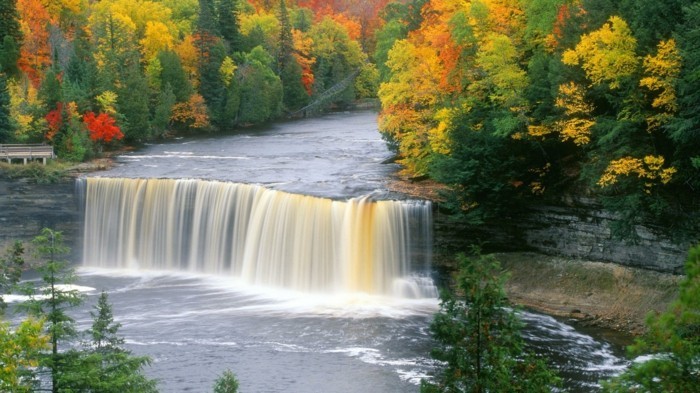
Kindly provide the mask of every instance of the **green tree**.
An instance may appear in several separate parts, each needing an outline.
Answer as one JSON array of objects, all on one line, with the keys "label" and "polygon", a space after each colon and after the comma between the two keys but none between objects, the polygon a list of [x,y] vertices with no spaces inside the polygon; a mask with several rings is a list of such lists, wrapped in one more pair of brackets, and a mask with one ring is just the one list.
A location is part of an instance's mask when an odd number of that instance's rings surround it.
[{"label": "green tree", "polygon": [[176,96],[169,82],[166,82],[165,85],[157,97],[155,109],[152,121],[152,127],[154,131],[154,136],[162,136],[165,132],[170,122],[173,107],[176,102]]},{"label": "green tree", "polygon": [[238,393],[239,383],[234,373],[227,369],[221,376],[219,376],[215,382],[214,389],[214,393]]},{"label": "green tree", "polygon": [[272,70],[273,58],[262,46],[258,46],[247,55],[237,74],[240,79],[240,104],[238,122],[243,123],[259,123],[272,119],[280,113],[282,104],[282,87],[280,79]]},{"label": "green tree", "polygon": [[59,346],[66,344],[77,336],[75,321],[66,311],[83,303],[83,297],[76,289],[71,289],[70,284],[74,283],[76,278],[73,270],[69,268],[66,261],[59,259],[68,254],[69,248],[64,245],[62,233],[45,227],[38,236],[34,238],[32,242],[36,248],[37,256],[46,261],[37,270],[42,274],[41,287],[33,290],[36,296],[22,305],[32,314],[45,320],[49,338],[51,351],[40,358],[39,365],[50,372],[51,386],[51,392],[56,393],[62,391],[64,387],[61,383],[67,367],[66,356],[64,352],[59,351]]},{"label": "green tree", "polygon": [[0,314],[4,313],[5,309],[7,308],[7,304],[4,302],[3,295],[11,293],[21,278],[22,270],[24,266],[24,260],[23,256],[24,252],[24,247],[21,241],[16,241],[8,248],[4,257],[0,257]]},{"label": "green tree", "polygon": [[124,81],[119,86],[117,90],[117,101],[118,111],[121,116],[120,128],[121,128],[127,141],[134,142],[147,140],[150,136],[149,109],[148,94],[145,94],[149,91],[148,82],[145,76],[137,65],[130,65],[124,71]]},{"label": "green tree", "polygon": [[686,276],[680,285],[680,291],[678,299],[672,303],[663,314],[650,314],[647,319],[648,332],[627,349],[631,356],[652,355],[643,362],[634,362],[626,372],[603,384],[605,392],[655,392],[676,393],[697,391],[700,381],[700,245],[690,249],[685,265]]},{"label": "green tree", "polygon": [[8,89],[6,76],[0,73],[0,143],[5,143],[11,141],[14,133],[14,128],[10,113],[10,95]]},{"label": "green tree", "polygon": [[222,39],[223,38],[227,45],[229,53],[232,53],[240,51],[242,46],[240,27],[238,16],[239,16],[238,1],[236,0],[219,0],[217,6],[218,24]]},{"label": "green tree", "polygon": [[48,337],[43,334],[43,321],[29,318],[15,327],[4,321],[0,321],[0,357],[2,365],[0,369],[0,392],[28,393],[37,391],[39,382],[33,370],[38,366],[42,351],[48,347]]},{"label": "green tree", "polygon": [[0,3],[0,72],[12,76],[18,74],[17,61],[21,55],[19,49],[22,43],[22,31],[20,27],[19,18],[16,6],[16,0],[5,0]]},{"label": "green tree", "polygon": [[287,110],[291,110],[299,108],[305,105],[308,101],[308,95],[305,90],[302,81],[302,69],[293,56],[294,48],[292,29],[287,8],[284,0],[280,0],[279,4],[278,17],[280,28],[277,58],[277,68],[283,89],[283,102],[284,106]]},{"label": "green tree", "polygon": [[192,94],[192,87],[178,55],[173,51],[162,51],[157,55],[161,65],[161,73],[160,77],[161,81],[165,81],[170,84],[175,95],[177,102],[186,102]]},{"label": "green tree", "polygon": [[546,365],[543,360],[526,351],[519,330],[521,325],[515,312],[509,307],[503,288],[505,277],[497,260],[491,256],[480,256],[477,251],[473,257],[457,256],[461,268],[456,283],[457,297],[446,290],[442,292],[440,309],[430,327],[431,331],[439,346],[432,351],[432,357],[445,363],[444,368],[433,382],[422,381],[421,392],[472,392],[476,393],[493,392],[551,392],[552,387],[558,385],[559,379]]},{"label": "green tree", "polygon": [[156,381],[150,379],[143,375],[143,367],[150,363],[150,357],[135,356],[129,351],[123,348],[124,339],[117,334],[121,324],[115,322],[111,306],[106,293],[102,292],[94,309],[90,313],[93,319],[92,327],[86,331],[89,337],[82,350],[74,349],[66,353],[66,369],[62,376],[62,385],[69,387],[70,391],[102,393],[156,393]]}]

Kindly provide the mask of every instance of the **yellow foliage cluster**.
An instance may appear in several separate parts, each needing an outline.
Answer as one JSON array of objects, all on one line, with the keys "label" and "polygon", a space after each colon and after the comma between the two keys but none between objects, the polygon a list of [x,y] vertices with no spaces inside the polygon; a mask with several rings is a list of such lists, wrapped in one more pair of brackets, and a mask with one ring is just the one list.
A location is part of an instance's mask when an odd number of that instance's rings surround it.
[{"label": "yellow foliage cluster", "polygon": [[590,143],[590,138],[591,130],[595,123],[592,119],[593,106],[586,102],[584,88],[572,82],[570,82],[559,86],[559,93],[555,102],[556,106],[564,110],[564,118],[556,123],[558,130],[563,141],[571,140],[577,145],[581,146]]},{"label": "yellow foliage cluster", "polygon": [[665,161],[664,157],[648,155],[641,159],[628,156],[611,162],[597,183],[601,187],[607,187],[616,184],[621,176],[625,176],[636,175],[639,179],[643,179],[647,188],[652,187],[654,183],[666,184],[671,181],[673,176],[678,170],[673,167],[663,168]]},{"label": "yellow foliage cluster", "polygon": [[643,65],[646,77],[640,79],[640,86],[644,87],[657,94],[653,100],[651,106],[661,111],[648,117],[647,118],[648,128],[650,131],[667,122],[677,110],[678,106],[675,86],[675,82],[680,74],[681,68],[681,56],[679,51],[676,46],[675,40],[671,40],[659,42],[656,56],[647,55],[644,59]]},{"label": "yellow foliage cluster", "polygon": [[636,42],[628,25],[622,18],[614,16],[598,30],[582,36],[581,40],[575,48],[564,52],[562,60],[566,65],[581,65],[590,81],[595,85],[607,82],[611,89],[619,88],[622,79],[634,74],[638,66],[638,60],[635,54]]},{"label": "yellow foliage cluster", "polygon": [[20,393],[33,391],[31,386],[27,386],[27,382],[21,372],[21,370],[38,366],[38,362],[39,352],[48,348],[48,336],[43,333],[44,323],[40,320],[29,319],[22,322],[13,330],[7,322],[0,322],[0,358],[2,362],[0,369],[0,391],[7,392],[16,392]]}]

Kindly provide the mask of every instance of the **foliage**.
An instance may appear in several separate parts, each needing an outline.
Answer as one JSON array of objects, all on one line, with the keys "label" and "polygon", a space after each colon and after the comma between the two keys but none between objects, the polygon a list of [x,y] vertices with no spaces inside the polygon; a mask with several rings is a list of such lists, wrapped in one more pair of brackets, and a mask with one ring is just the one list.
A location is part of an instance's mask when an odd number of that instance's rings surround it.
[{"label": "foliage", "polygon": [[422,381],[421,392],[549,392],[560,382],[554,372],[548,369],[544,361],[524,349],[524,344],[519,332],[521,324],[518,320],[516,312],[509,308],[503,288],[505,277],[497,260],[491,256],[480,256],[477,251],[473,257],[457,256],[460,268],[456,283],[457,298],[446,290],[441,295],[440,309],[430,327],[431,331],[439,346],[432,351],[432,356],[444,364],[440,374],[432,381]]},{"label": "foliage", "polygon": [[665,312],[658,314],[651,313],[647,319],[648,332],[627,349],[631,356],[645,355],[645,360],[635,361],[627,371],[603,384],[605,392],[687,392],[696,390],[700,383],[700,299],[700,246],[691,247],[685,266],[686,276],[680,285],[679,298],[671,304]]},{"label": "foliage", "polygon": [[21,241],[16,241],[6,250],[6,254],[4,257],[0,257],[0,315],[8,308],[3,298],[4,295],[11,293],[21,278],[22,270],[24,266],[24,260],[23,256],[24,252],[24,247]]},{"label": "foliage", "polygon": [[[535,0],[526,2],[433,0],[421,2],[420,13],[407,9],[418,2],[390,3],[383,12],[384,26],[377,31],[376,59],[381,82],[378,92],[382,107],[379,119],[380,132],[398,154],[405,175],[418,177],[427,175],[450,186],[448,206],[473,223],[515,213],[536,198],[561,197],[563,193],[586,194],[597,198],[619,218],[613,227],[615,236],[635,237],[635,226],[642,223],[671,224],[675,236],[697,238],[698,197],[695,191],[700,185],[700,160],[697,134],[700,110],[698,106],[699,9],[693,1],[677,0],[661,4],[650,1],[623,1],[625,7],[608,0],[567,1],[557,0]],[[625,172],[622,163],[645,165],[645,156],[664,163],[658,171],[649,169]],[[658,21],[658,29],[649,21]],[[624,177],[624,181],[609,182]]]},{"label": "foliage", "polygon": [[0,369],[0,390],[5,392],[22,393],[28,393],[36,391],[38,383],[31,370],[38,366],[41,352],[47,348],[48,338],[43,332],[43,320],[28,318],[15,327],[4,321],[0,321],[0,355],[3,365]]},{"label": "foliage", "polygon": [[218,377],[215,383],[213,393],[238,393],[239,383],[234,374],[230,370],[226,370],[222,375]]},{"label": "foliage", "polygon": [[172,111],[171,120],[186,130],[205,130],[210,127],[209,118],[207,114],[206,105],[202,96],[195,94],[194,93],[186,103],[178,103],[173,106]]},{"label": "foliage", "polygon": [[132,355],[130,351],[123,348],[124,339],[117,334],[121,325],[115,322],[110,304],[106,293],[102,292],[94,309],[91,313],[93,320],[92,327],[86,331],[89,338],[81,350],[75,349],[69,350],[65,355],[65,369],[62,373],[61,383],[73,391],[115,393],[123,392],[144,393],[156,392],[156,381],[149,379],[143,375],[143,367],[150,363],[150,358]]},{"label": "foliage", "polygon": [[7,84],[7,80],[4,75],[0,73],[0,143],[5,143],[11,140],[13,133],[13,125],[11,121],[11,106],[11,100]]},{"label": "foliage", "polygon": [[94,112],[88,112],[83,115],[83,120],[90,134],[91,141],[109,143],[114,140],[120,140],[124,136],[120,129],[115,124],[115,119],[106,113],[100,113],[96,116]]},{"label": "foliage", "polygon": [[68,315],[68,309],[75,307],[82,303],[84,297],[77,290],[71,289],[70,284],[74,283],[75,277],[73,270],[69,268],[66,261],[58,259],[68,254],[69,250],[63,243],[62,233],[45,227],[39,235],[34,238],[32,242],[36,249],[37,257],[43,258],[45,262],[37,268],[42,277],[41,284],[42,286],[31,291],[31,295],[38,295],[21,305],[33,315],[45,320],[51,351],[47,354],[43,354],[39,361],[39,366],[47,368],[50,372],[52,392],[59,392],[62,387],[62,377],[66,371],[66,353],[58,350],[62,346],[77,336],[77,332],[74,319]]},{"label": "foliage", "polygon": [[54,161],[49,161],[48,165],[43,165],[37,162],[32,162],[25,165],[17,165],[0,162],[0,170],[11,179],[24,179],[35,184],[53,184],[58,182],[65,178],[67,170],[65,164]]}]

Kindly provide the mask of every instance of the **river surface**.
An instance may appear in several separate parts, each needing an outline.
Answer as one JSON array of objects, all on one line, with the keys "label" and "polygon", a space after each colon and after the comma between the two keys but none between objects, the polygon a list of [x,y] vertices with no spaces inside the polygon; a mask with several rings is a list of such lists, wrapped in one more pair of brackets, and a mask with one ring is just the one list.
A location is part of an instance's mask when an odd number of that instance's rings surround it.
[{"label": "river surface", "polygon": [[[152,356],[153,362],[145,372],[158,380],[162,392],[209,392],[219,374],[228,369],[238,376],[242,392],[349,392],[418,392],[421,379],[429,376],[436,366],[429,356],[432,345],[428,327],[438,304],[435,298],[407,299],[377,295],[353,294],[321,295],[247,285],[231,276],[175,272],[122,270],[89,267],[91,261],[85,261],[86,266],[79,269],[79,284],[89,288],[87,305],[78,315],[80,326],[87,327],[90,321],[87,311],[101,290],[108,292],[128,348],[137,354]],[[208,137],[184,138],[149,146],[118,158],[118,165],[99,176],[153,178],[196,178],[257,184],[277,190],[342,200],[370,194],[379,199],[394,198],[385,186],[398,168],[393,164],[381,164],[391,155],[377,131],[376,116],[373,112],[350,112],[275,124],[267,127]],[[579,331],[559,320],[533,313],[521,313],[526,325],[524,335],[534,350],[551,358],[554,366],[562,372],[568,391],[595,392],[598,381],[623,369],[626,365],[619,348]]]}]

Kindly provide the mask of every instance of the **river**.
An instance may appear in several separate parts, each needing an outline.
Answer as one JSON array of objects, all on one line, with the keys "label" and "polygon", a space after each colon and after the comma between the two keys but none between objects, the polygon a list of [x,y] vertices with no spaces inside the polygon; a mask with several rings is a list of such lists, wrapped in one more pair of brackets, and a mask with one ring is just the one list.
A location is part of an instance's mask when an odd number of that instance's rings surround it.
[{"label": "river", "polygon": [[[431,208],[422,202],[391,202],[396,196],[385,187],[399,167],[382,163],[391,156],[377,130],[376,113],[350,112],[273,124],[265,127],[149,145],[137,151],[119,156],[115,168],[99,174],[104,178],[146,178],[138,184],[130,180],[86,180],[107,186],[100,192],[101,208],[89,197],[88,214],[84,265],[79,270],[79,284],[90,288],[87,304],[94,303],[99,290],[108,292],[128,348],[154,360],[145,372],[158,381],[163,392],[210,392],[216,377],[228,368],[237,375],[243,392],[418,392],[420,379],[428,376],[437,367],[428,354],[433,344],[427,327],[438,306],[428,267],[430,251],[415,251],[413,232],[426,221],[425,212]],[[568,391],[596,391],[598,381],[623,369],[627,364],[616,347],[548,316],[523,311],[526,339],[537,352],[550,356],[555,366],[562,372]],[[239,203],[242,194],[253,195],[247,204],[257,206],[257,201],[274,200],[258,209],[262,218],[282,209],[283,220],[274,221],[281,232],[262,242],[257,234],[240,242],[254,245],[242,250],[240,267],[228,240],[210,240],[216,232],[239,233],[229,222],[219,230],[217,217],[242,214],[229,211],[230,206],[212,208],[226,194]],[[363,267],[358,271],[339,266],[368,258],[370,254],[350,255],[331,266],[323,265],[324,278],[304,278],[320,270],[315,264],[298,279],[296,269],[281,276],[246,265],[248,260],[294,260],[293,265],[303,265],[306,259],[323,261],[325,253],[300,251],[292,245],[301,242],[312,244],[315,249],[341,250],[374,247],[371,258],[381,260],[401,259],[400,267]],[[389,219],[403,223],[394,228],[374,227],[368,232],[392,232],[390,239],[364,233],[354,217],[386,217],[375,221],[376,226]],[[370,271],[384,278],[367,286],[358,283]],[[83,328],[90,323],[86,305],[78,320]],[[344,245],[353,232],[361,246]],[[312,237],[306,236],[308,225],[321,229]],[[427,243],[430,236],[419,231],[418,241]],[[182,214],[171,206],[188,206]],[[144,205],[131,212],[131,203]],[[319,217],[309,225],[307,216]],[[134,186],[133,195],[123,190]],[[218,257],[225,262],[209,263]],[[387,200],[387,206],[373,202]],[[268,236],[269,229],[257,231]],[[333,285],[316,284],[329,280]]]}]

